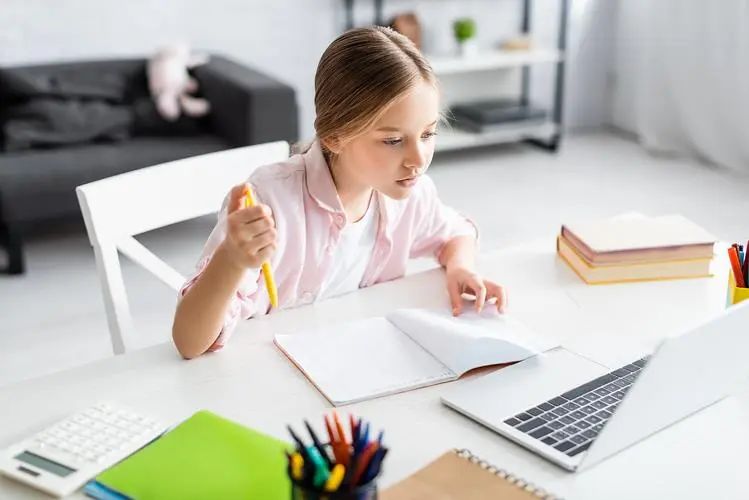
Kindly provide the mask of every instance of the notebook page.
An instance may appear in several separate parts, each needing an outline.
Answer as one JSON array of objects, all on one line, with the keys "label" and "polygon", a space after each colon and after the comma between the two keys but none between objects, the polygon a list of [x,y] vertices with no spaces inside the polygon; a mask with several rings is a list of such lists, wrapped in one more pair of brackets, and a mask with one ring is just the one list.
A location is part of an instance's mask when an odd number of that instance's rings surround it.
[{"label": "notebook page", "polygon": [[402,309],[387,315],[390,321],[457,374],[461,375],[471,369],[482,366],[519,361],[560,345],[556,342],[538,335],[520,322],[507,315],[500,315],[494,307],[485,307],[480,314],[472,309],[466,309],[460,316],[454,317],[448,309]]},{"label": "notebook page", "polygon": [[337,406],[422,387],[457,378],[454,373],[383,317],[376,317],[288,335],[277,335],[274,340],[276,344],[305,374],[330,402]]}]

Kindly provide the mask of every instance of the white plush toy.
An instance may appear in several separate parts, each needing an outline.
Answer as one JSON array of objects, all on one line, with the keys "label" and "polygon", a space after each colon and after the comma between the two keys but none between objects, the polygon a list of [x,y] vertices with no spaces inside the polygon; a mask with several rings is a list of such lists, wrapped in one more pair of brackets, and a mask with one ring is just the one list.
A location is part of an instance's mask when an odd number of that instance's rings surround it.
[{"label": "white plush toy", "polygon": [[147,74],[150,92],[159,114],[168,121],[176,121],[182,113],[191,117],[198,117],[206,115],[210,111],[210,106],[207,100],[192,96],[198,89],[198,82],[188,74],[188,69],[206,63],[208,59],[206,55],[192,54],[186,43],[178,43],[161,48],[147,63]]}]

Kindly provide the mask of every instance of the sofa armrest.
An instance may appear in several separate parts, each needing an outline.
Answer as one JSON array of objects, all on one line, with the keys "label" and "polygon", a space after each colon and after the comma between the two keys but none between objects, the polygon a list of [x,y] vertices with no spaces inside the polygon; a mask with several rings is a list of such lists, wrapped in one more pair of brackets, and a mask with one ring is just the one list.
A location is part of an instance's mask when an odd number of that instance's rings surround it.
[{"label": "sofa armrest", "polygon": [[214,131],[225,139],[234,147],[284,140],[294,143],[298,138],[298,114],[295,93],[291,87],[257,71],[220,56],[211,56],[207,64],[195,68],[194,75],[199,82],[202,94],[211,104],[210,124]]}]

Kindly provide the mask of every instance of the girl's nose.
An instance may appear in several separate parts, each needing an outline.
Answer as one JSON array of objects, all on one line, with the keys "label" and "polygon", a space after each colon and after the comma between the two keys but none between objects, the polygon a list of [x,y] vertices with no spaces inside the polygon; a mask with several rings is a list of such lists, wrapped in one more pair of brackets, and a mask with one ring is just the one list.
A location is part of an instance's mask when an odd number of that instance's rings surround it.
[{"label": "girl's nose", "polygon": [[414,175],[416,175],[424,169],[426,161],[427,153],[423,144],[419,143],[415,144],[408,148],[404,161],[404,166],[409,169],[415,171]]}]

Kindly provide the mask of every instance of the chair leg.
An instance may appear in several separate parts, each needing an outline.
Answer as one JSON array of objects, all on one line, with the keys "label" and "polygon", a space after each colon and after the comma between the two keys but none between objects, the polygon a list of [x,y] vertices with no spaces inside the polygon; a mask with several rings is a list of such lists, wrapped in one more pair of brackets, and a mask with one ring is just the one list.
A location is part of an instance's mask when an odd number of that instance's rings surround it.
[{"label": "chair leg", "polygon": [[0,239],[6,248],[8,256],[8,266],[6,269],[6,274],[17,275],[25,273],[25,264],[23,250],[21,233],[19,229],[4,222],[0,227]]}]

